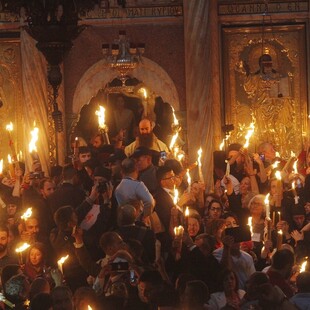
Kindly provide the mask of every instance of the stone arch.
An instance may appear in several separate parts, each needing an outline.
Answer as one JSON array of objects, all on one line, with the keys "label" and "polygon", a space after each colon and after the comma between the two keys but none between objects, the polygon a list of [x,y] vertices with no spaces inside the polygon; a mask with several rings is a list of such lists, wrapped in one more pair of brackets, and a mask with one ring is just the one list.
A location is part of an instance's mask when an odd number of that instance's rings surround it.
[{"label": "stone arch", "polygon": [[[177,112],[179,109],[179,97],[175,86],[172,80],[165,70],[160,66],[158,64],[147,58],[143,57],[143,63],[138,66],[130,75],[143,82],[146,87],[151,90],[157,95],[162,97],[164,101],[170,103]],[[96,95],[99,89],[104,87],[109,82],[118,76],[117,72],[115,70],[107,68],[104,58],[89,68],[83,75],[78,84],[74,94],[72,112],[78,115],[82,107],[89,102],[92,97]]]}]

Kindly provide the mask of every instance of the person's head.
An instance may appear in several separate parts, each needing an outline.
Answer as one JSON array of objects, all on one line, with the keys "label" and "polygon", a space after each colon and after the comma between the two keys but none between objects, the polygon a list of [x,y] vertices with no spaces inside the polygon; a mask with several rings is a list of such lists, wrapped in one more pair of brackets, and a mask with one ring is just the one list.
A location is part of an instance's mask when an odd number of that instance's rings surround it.
[{"label": "person's head", "polygon": [[127,246],[126,245],[122,238],[118,233],[114,232],[110,231],[112,232],[106,232],[100,237],[100,241],[99,242],[100,246],[104,252],[106,254],[110,256],[114,255],[115,253],[121,249],[123,249]]},{"label": "person's head", "polygon": [[152,133],[152,125],[150,120],[148,119],[142,119],[139,123],[139,129],[140,135],[147,135],[151,133]]},{"label": "person's head", "polygon": [[72,310],[74,309],[72,293],[69,287],[65,286],[57,286],[52,290],[51,295],[53,303],[53,310]]},{"label": "person's head", "polygon": [[218,277],[218,278],[219,291],[224,291],[225,293],[232,292],[232,291],[237,292],[239,288],[239,283],[238,278],[235,272],[231,270],[227,269],[223,269],[225,270],[222,270]]},{"label": "person's head", "polygon": [[10,218],[14,217],[17,211],[17,205],[12,203],[8,203],[10,204],[6,204],[7,216]]},{"label": "person's head", "polygon": [[241,180],[239,190],[240,190],[240,194],[245,195],[250,191],[251,191],[251,182],[249,177],[247,176],[245,177]]},{"label": "person's head", "polygon": [[55,213],[54,216],[54,220],[59,230],[64,231],[72,231],[73,227],[75,227],[78,223],[78,219],[76,213],[72,207],[70,206],[62,206],[64,207],[60,207]]},{"label": "person's head", "polygon": [[238,222],[238,218],[237,217],[234,213],[230,212],[228,212],[224,214],[223,217],[225,219],[226,223],[226,228],[230,228],[237,227],[239,226]]},{"label": "person's head", "polygon": [[198,310],[200,309],[204,309],[204,304],[208,301],[210,296],[208,287],[207,286],[203,281],[199,280],[194,280],[186,283],[184,294],[181,298],[181,302],[183,309],[189,310],[192,309]]},{"label": "person's head", "polygon": [[149,302],[150,294],[151,296],[151,291],[163,284],[163,280],[160,274],[157,270],[145,270],[140,276],[138,282],[138,291],[139,297],[141,301],[146,303]]},{"label": "person's head", "polygon": [[56,186],[61,182],[63,167],[58,165],[51,167],[51,171],[50,176],[53,181],[54,182]]},{"label": "person's head", "polygon": [[175,184],[175,175],[172,169],[168,167],[162,166],[160,167],[159,167],[156,173],[156,177],[159,184],[162,188],[166,188],[170,190],[171,190],[174,188]]},{"label": "person's head", "polygon": [[15,275],[23,273],[22,272],[20,265],[14,264],[7,264],[9,265],[4,266],[2,270],[1,277],[1,283],[2,287],[5,287],[6,282],[12,277]]},{"label": "person's head", "polygon": [[196,236],[199,233],[201,224],[201,218],[198,212],[194,210],[191,209],[189,213],[188,220],[188,233],[192,238]]},{"label": "person's head", "polygon": [[208,211],[208,215],[210,219],[219,219],[222,215],[223,211],[223,207],[220,201],[218,200],[212,200],[209,205]]},{"label": "person's head", "polygon": [[93,137],[92,142],[93,147],[97,149],[104,145],[104,143],[103,136],[101,134],[97,134]]},{"label": "person's head", "polygon": [[218,200],[219,202],[220,198],[218,195],[217,195],[213,193],[208,193],[207,195],[206,193],[205,199],[204,206],[206,210],[208,210],[210,202],[214,200]]},{"label": "person's head", "polygon": [[251,216],[257,217],[259,216],[262,218],[266,217],[265,216],[265,202],[264,204],[265,196],[263,195],[255,195],[250,201],[248,205],[248,206]]},{"label": "person's head", "polygon": [[264,284],[269,282],[269,279],[266,273],[262,272],[256,272],[252,274],[246,282],[246,291],[248,298],[246,299],[251,300],[259,299],[258,298],[260,293],[259,290],[260,285]]},{"label": "person's head", "polygon": [[136,149],[132,156],[132,158],[134,158],[136,162],[136,165],[138,172],[141,172],[145,170],[152,165],[152,155],[151,150],[145,147],[140,147]]},{"label": "person's head", "polygon": [[123,176],[131,176],[137,179],[138,173],[135,160],[131,158],[127,158],[123,160],[121,164],[121,169]]},{"label": "person's head", "polygon": [[244,156],[239,152],[242,146],[241,144],[237,143],[233,143],[228,146],[228,158],[236,157],[235,158],[235,162],[236,162],[238,166],[243,165],[244,161]]},{"label": "person's head", "polygon": [[111,181],[112,173],[113,172],[109,169],[101,166],[94,168],[93,179],[94,177],[94,183],[98,185],[103,183],[107,183],[107,182]]},{"label": "person's head", "polygon": [[42,292],[37,294],[32,298],[31,297],[30,308],[32,310],[52,310],[53,308],[53,304],[52,299],[49,293]]},{"label": "person's head", "polygon": [[136,209],[132,206],[128,204],[120,206],[119,206],[117,210],[117,222],[119,226],[133,225],[135,223],[136,215]]},{"label": "person's head", "polygon": [[305,201],[304,207],[306,215],[309,215],[310,213],[310,201],[306,202]]},{"label": "person's head", "polygon": [[304,207],[300,204],[298,204],[293,207],[292,206],[291,212],[293,223],[295,227],[299,230],[303,228],[303,227],[306,223],[306,213]]},{"label": "person's head", "polygon": [[28,261],[32,266],[36,267],[43,266],[45,262],[46,256],[46,251],[44,243],[36,242],[29,248],[28,255]]},{"label": "person's head", "polygon": [[[281,195],[282,191],[282,182],[281,184],[281,188],[279,189],[277,185],[278,184],[278,180],[275,178],[271,178],[270,181],[270,195],[273,196],[277,195]],[[277,192],[280,190],[280,193]]]},{"label": "person's head", "polygon": [[62,175],[63,181],[72,183],[73,184],[77,183],[77,171],[73,166],[72,164],[68,164],[63,167]]},{"label": "person's head", "polygon": [[270,162],[275,159],[276,155],[276,151],[275,151],[273,146],[272,144],[268,142],[264,142],[258,146],[258,151],[259,153],[264,155],[266,161]]},{"label": "person's head", "polygon": [[31,301],[36,295],[41,293],[50,294],[50,285],[47,279],[41,277],[37,277],[39,278],[34,279],[32,283],[31,282],[29,297]]},{"label": "person's head", "polygon": [[298,293],[310,293],[310,272],[308,271],[306,271],[301,273],[297,276],[296,283],[298,291]]},{"label": "person's head", "polygon": [[291,276],[292,268],[294,264],[295,260],[294,255],[290,250],[285,249],[277,251],[276,252],[272,257],[272,263],[271,267],[282,274],[284,278],[288,278]]},{"label": "person's head", "polygon": [[24,302],[28,297],[29,292],[30,288],[30,285],[25,276],[26,275],[20,274],[18,274],[13,276],[5,283],[4,290],[4,294],[7,299],[11,302],[15,304],[15,306],[20,304]]},{"label": "person's head", "polygon": [[89,148],[85,146],[81,146],[80,148],[79,146],[79,157],[78,157],[80,162],[83,163],[84,163],[91,158],[91,152]]},{"label": "person's head", "polygon": [[7,250],[8,243],[9,237],[9,231],[7,227],[3,224],[1,224],[0,227],[0,254],[4,254]]},{"label": "person's head", "polygon": [[40,228],[38,219],[33,213],[32,216],[24,220],[24,223],[25,231],[30,234],[32,239],[36,240],[36,236],[37,238],[39,231],[40,233]]},{"label": "person's head", "polygon": [[55,191],[55,186],[56,188],[54,181],[51,179],[50,179],[47,178],[40,181],[40,185],[39,186],[41,194],[45,199],[49,196]]},{"label": "person's head", "polygon": [[92,308],[93,309],[98,309],[93,307],[97,305],[97,296],[94,290],[90,287],[79,287],[75,292],[73,298],[75,310],[86,310],[89,304]]},{"label": "person's head", "polygon": [[174,171],[175,177],[175,183],[176,187],[179,187],[182,182],[182,175],[183,169],[181,164],[178,160],[174,159],[167,159],[164,164],[164,166],[169,168]]},{"label": "person's head", "polygon": [[206,233],[204,233],[197,235],[195,238],[195,244],[206,257],[208,257],[215,249],[216,244],[216,240],[215,237]]}]

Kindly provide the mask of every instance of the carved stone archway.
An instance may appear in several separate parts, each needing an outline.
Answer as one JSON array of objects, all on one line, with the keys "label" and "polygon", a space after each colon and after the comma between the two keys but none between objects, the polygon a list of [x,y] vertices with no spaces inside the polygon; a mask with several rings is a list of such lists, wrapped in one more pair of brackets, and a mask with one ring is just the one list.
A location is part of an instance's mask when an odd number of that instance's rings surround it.
[{"label": "carved stone archway", "polygon": [[[144,85],[155,93],[163,98],[163,100],[171,104],[177,112],[179,109],[179,97],[175,86],[171,78],[163,68],[156,63],[147,58],[143,57],[143,63],[136,69],[132,71],[131,76],[136,78],[144,83]],[[111,69],[107,68],[106,64],[104,60],[101,60],[87,70],[80,80],[74,94],[72,111],[74,115],[78,116],[82,107],[89,102],[92,97],[96,95],[99,89],[104,88],[107,83],[117,77],[117,72]]]}]

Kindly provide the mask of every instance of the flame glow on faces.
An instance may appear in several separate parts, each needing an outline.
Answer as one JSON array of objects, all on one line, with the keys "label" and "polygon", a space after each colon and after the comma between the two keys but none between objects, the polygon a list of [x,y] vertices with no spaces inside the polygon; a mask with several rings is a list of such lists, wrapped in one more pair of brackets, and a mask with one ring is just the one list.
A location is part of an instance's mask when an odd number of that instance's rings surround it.
[{"label": "flame glow on faces", "polygon": [[11,121],[10,123],[6,125],[6,130],[10,132],[13,131],[13,125]]},{"label": "flame glow on faces", "polygon": [[98,117],[98,125],[100,129],[105,129],[105,108],[103,106],[99,106],[99,111],[98,109],[95,113]]},{"label": "flame glow on faces", "polygon": [[245,137],[246,141],[244,145],[244,148],[248,148],[249,146],[249,141],[254,132],[255,128],[254,123],[251,123],[250,126],[250,128],[247,133]]},{"label": "flame glow on faces", "polygon": [[19,253],[23,252],[24,251],[30,247],[31,246],[27,243],[25,243],[18,248],[16,248],[16,252]]},{"label": "flame glow on faces", "polygon": [[197,151],[198,157],[197,159],[198,167],[201,167],[202,165],[201,160],[202,152],[202,148],[200,147],[201,148]]},{"label": "flame glow on faces", "polygon": [[277,180],[281,180],[281,172],[280,171],[276,171],[275,174],[275,176]]},{"label": "flame glow on faces", "polygon": [[31,217],[32,213],[32,208],[28,208],[25,212],[21,217],[21,219],[26,220]]},{"label": "flame glow on faces", "polygon": [[37,152],[37,148],[36,143],[38,140],[38,135],[39,131],[38,127],[34,127],[34,129],[30,132],[31,136],[31,140],[29,144],[29,151],[30,153],[34,151],[35,152]]}]

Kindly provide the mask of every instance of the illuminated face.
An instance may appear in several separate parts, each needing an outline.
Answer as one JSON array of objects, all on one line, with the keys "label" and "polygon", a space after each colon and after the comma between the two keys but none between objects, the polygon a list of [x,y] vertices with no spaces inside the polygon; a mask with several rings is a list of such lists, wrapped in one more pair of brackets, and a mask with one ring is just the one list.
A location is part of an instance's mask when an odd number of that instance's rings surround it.
[{"label": "illuminated face", "polygon": [[89,152],[85,153],[79,154],[79,159],[81,163],[84,163],[91,158],[91,154],[92,153]]},{"label": "illuminated face", "polygon": [[29,258],[30,262],[33,266],[37,266],[41,264],[42,262],[43,257],[42,253],[39,249],[35,248],[32,248],[29,254]]},{"label": "illuminated face", "polygon": [[171,170],[170,172],[166,173],[164,177],[161,181],[161,186],[164,188],[170,189],[170,190],[174,189],[175,183],[175,176],[173,171]]},{"label": "illuminated face", "polygon": [[52,194],[55,190],[55,186],[54,182],[45,182],[42,190],[41,191],[43,197],[46,198]]},{"label": "illuminated face", "polygon": [[277,194],[277,180],[272,180],[270,186],[270,193],[272,196]]},{"label": "illuminated face", "polygon": [[265,159],[269,160],[269,161],[273,160],[276,156],[276,153],[272,144],[268,144],[265,148],[265,150],[263,152],[264,156],[265,154]]},{"label": "illuminated face", "polygon": [[190,217],[188,219],[188,235],[189,233],[190,237],[194,237],[198,234],[200,227],[199,221],[196,218]]},{"label": "illuminated face", "polygon": [[226,218],[226,228],[238,227],[236,226],[238,226],[236,221],[234,217],[229,216],[229,217]]},{"label": "illuminated face", "polygon": [[246,194],[250,191],[251,185],[250,178],[248,177],[246,177],[242,179],[240,183],[240,193],[242,194]]},{"label": "illuminated face", "polygon": [[6,231],[0,231],[0,252],[2,252],[7,249],[8,241],[8,235]]},{"label": "illuminated face", "polygon": [[144,170],[148,168],[151,164],[151,157],[149,156],[143,156],[145,155],[138,157],[136,161],[136,165],[137,169],[139,172]]},{"label": "illuminated face", "polygon": [[243,156],[238,152],[240,151],[231,150],[230,152],[229,150],[228,157],[229,158],[236,156],[237,156],[235,160],[237,164],[237,165],[241,165],[244,161],[244,156]]},{"label": "illuminated face", "polygon": [[93,143],[92,143],[95,148],[99,148],[103,143],[102,144],[102,140],[100,136],[96,136],[93,141]]},{"label": "illuminated face", "polygon": [[303,226],[305,219],[305,215],[293,215],[293,220],[296,225],[298,229],[301,229]]},{"label": "illuminated face", "polygon": [[252,201],[252,202],[250,206],[250,214],[253,215],[259,216],[263,214],[264,210],[264,205],[261,201],[257,200],[256,200]]},{"label": "illuminated face", "polygon": [[232,272],[228,274],[225,278],[223,282],[224,290],[226,291],[230,291],[235,290],[236,286],[236,280],[235,276]]},{"label": "illuminated face", "polygon": [[142,120],[139,124],[139,128],[140,134],[148,134],[152,132],[151,124],[149,120]]},{"label": "illuminated face", "polygon": [[39,230],[39,223],[37,219],[35,218],[30,218],[26,220],[25,223],[26,232],[31,233],[29,234],[34,235],[38,234]]},{"label": "illuminated face", "polygon": [[310,202],[307,202],[304,207],[304,208],[306,212],[306,214],[309,214],[310,212]]},{"label": "illuminated face", "polygon": [[7,207],[7,213],[9,217],[12,217],[16,214],[17,206],[13,204],[9,204]]},{"label": "illuminated face", "polygon": [[209,215],[210,219],[219,219],[221,215],[222,211],[222,209],[221,205],[217,202],[213,202],[212,205],[209,206]]}]

